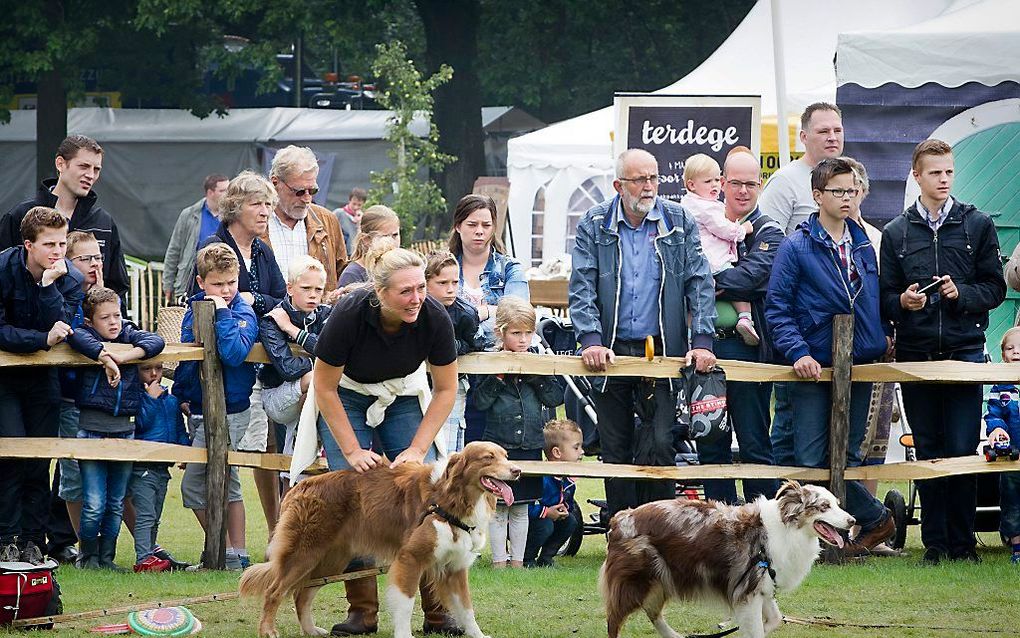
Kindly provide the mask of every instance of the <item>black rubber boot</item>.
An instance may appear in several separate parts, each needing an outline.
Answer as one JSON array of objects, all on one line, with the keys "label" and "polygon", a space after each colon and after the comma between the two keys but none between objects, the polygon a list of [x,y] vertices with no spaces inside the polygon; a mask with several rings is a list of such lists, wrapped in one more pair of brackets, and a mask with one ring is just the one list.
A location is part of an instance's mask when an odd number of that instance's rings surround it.
[{"label": "black rubber boot", "polygon": [[114,563],[116,549],[117,537],[99,537],[99,567],[109,569],[116,572],[127,573],[129,570],[120,567]]},{"label": "black rubber boot", "polygon": [[100,569],[99,556],[99,538],[93,538],[91,539],[81,539],[80,544],[80,548],[76,564],[76,567],[80,569]]}]

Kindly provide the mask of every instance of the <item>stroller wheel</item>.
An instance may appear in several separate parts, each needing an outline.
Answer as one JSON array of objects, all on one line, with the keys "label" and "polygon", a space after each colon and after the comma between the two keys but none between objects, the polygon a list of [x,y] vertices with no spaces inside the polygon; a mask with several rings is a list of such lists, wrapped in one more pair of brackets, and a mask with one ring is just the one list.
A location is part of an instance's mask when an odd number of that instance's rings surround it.
[{"label": "stroller wheel", "polygon": [[566,542],[559,550],[558,555],[563,556],[572,556],[576,555],[580,548],[584,534],[584,527],[582,513],[579,507],[575,501],[571,510],[570,514],[574,519],[576,524],[573,532]]},{"label": "stroller wheel", "polygon": [[891,542],[891,546],[895,549],[902,549],[905,544],[908,520],[906,509],[906,503],[903,494],[897,490],[894,489],[887,492],[884,499],[884,505],[891,511],[896,528],[895,534]]}]

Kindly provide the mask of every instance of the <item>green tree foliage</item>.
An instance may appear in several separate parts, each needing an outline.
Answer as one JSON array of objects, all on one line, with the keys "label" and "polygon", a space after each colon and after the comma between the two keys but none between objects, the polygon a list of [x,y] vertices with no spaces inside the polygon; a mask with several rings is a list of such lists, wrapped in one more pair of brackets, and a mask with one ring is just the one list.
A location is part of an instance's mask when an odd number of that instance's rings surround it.
[{"label": "green tree foliage", "polygon": [[[446,201],[437,185],[425,176],[431,171],[438,172],[457,158],[438,151],[438,131],[433,121],[434,91],[453,77],[453,70],[444,64],[435,74],[425,78],[408,57],[406,48],[401,41],[377,45],[378,55],[372,66],[372,71],[380,85],[377,100],[384,108],[394,111],[387,125],[386,140],[393,144],[389,154],[395,168],[371,174],[373,186],[369,194],[369,201],[375,203],[383,202],[391,206],[401,219],[402,237],[409,238],[413,236],[416,224],[422,224],[427,229],[435,229],[434,221],[445,213]],[[427,122],[428,132],[423,138],[411,130],[416,120]]]}]

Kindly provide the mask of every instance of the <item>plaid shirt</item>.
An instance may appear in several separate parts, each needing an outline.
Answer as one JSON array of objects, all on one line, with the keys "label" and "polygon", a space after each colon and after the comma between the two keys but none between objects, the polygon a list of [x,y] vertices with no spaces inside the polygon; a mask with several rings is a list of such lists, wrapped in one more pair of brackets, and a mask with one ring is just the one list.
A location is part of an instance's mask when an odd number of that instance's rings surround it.
[{"label": "plaid shirt", "polygon": [[848,227],[844,225],[844,231],[842,236],[838,242],[834,242],[827,234],[827,242],[840,262],[842,266],[844,278],[849,284],[849,290],[854,296],[860,290],[862,282],[856,266],[853,261],[852,257],[853,247],[851,234]]},{"label": "plaid shirt", "polygon": [[269,216],[268,231],[275,259],[286,280],[290,261],[295,257],[308,254],[308,239],[304,220],[298,220],[293,229],[289,228],[281,222],[275,211]]},{"label": "plaid shirt", "polygon": [[950,195],[947,199],[940,210],[939,218],[932,219],[931,213],[926,209],[919,198],[917,201],[917,209],[922,215],[934,233],[937,233],[939,229],[946,219],[953,205],[953,199]]}]

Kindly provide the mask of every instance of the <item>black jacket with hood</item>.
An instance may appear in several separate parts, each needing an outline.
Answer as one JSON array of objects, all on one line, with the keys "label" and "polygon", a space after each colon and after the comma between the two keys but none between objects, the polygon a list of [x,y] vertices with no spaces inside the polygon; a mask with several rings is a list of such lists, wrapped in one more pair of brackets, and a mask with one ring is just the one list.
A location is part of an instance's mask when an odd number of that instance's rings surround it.
[{"label": "black jacket with hood", "polygon": [[[954,200],[945,220],[935,233],[914,204],[883,228],[880,262],[880,300],[883,319],[892,322],[896,330],[896,350],[940,357],[953,352],[983,347],[990,312],[1005,300],[1006,290],[996,229],[992,219],[972,205]],[[938,295],[929,296],[926,304],[918,311],[903,310],[899,297],[913,282],[925,286],[933,282],[933,276],[950,275],[959,292],[957,299],[947,300]]]},{"label": "black jacket with hood", "polygon": [[[129,281],[117,227],[111,215],[96,204],[97,194],[91,190],[85,197],[77,199],[76,206],[69,223],[69,231],[91,232],[96,238],[104,259],[103,270],[104,286],[113,290],[122,297],[126,294],[129,288]],[[55,177],[43,181],[35,197],[20,203],[13,208],[0,219],[0,250],[22,244],[20,226],[24,217],[30,209],[36,206],[56,207],[57,197],[51,192],[57,181]]]}]

